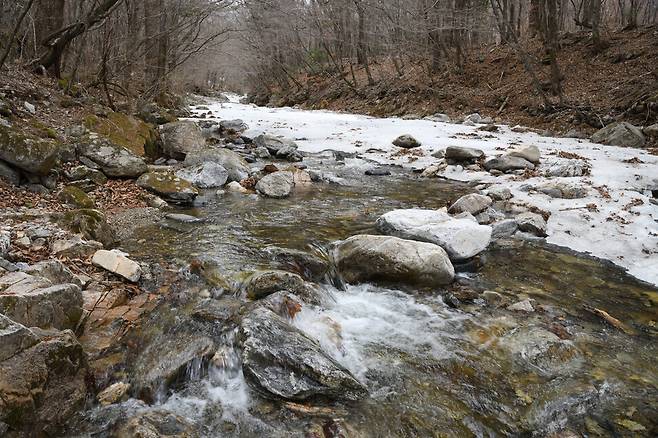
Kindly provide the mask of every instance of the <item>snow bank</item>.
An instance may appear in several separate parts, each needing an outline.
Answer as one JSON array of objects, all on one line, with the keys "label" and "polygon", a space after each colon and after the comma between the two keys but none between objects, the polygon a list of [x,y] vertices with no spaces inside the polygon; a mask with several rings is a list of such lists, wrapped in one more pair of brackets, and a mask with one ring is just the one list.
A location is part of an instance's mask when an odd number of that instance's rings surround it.
[{"label": "snow bank", "polygon": [[[373,118],[365,116],[324,111],[308,111],[289,108],[267,108],[235,103],[209,105],[214,114],[222,119],[243,119],[251,128],[246,134],[252,136],[264,133],[286,136],[295,140],[304,152],[319,152],[328,149],[359,153],[365,158],[383,164],[399,164],[412,168],[424,168],[437,161],[431,154],[449,146],[461,146],[482,149],[488,157],[497,155],[513,145],[536,145],[541,151],[542,156],[539,170],[543,173],[551,164],[569,161],[556,155],[559,151],[577,154],[587,159],[591,169],[591,176],[570,178],[551,178],[552,181],[565,181],[581,184],[589,190],[588,196],[580,199],[554,199],[545,194],[520,190],[523,185],[539,185],[548,179],[543,177],[523,179],[510,175],[496,177],[486,172],[465,171],[461,166],[449,166],[444,175],[455,180],[504,183],[513,193],[517,202],[521,201],[551,212],[552,216],[548,223],[548,242],[564,246],[609,260],[627,269],[631,275],[654,284],[658,284],[658,206],[650,203],[649,187],[658,188],[658,157],[641,150],[598,145],[583,140],[543,137],[533,133],[516,133],[503,126],[498,133],[476,131],[478,127],[421,120],[404,120],[397,118]],[[401,134],[410,134],[422,143],[422,156],[395,154],[400,150],[390,143]],[[642,163],[623,162],[637,157]]]}]

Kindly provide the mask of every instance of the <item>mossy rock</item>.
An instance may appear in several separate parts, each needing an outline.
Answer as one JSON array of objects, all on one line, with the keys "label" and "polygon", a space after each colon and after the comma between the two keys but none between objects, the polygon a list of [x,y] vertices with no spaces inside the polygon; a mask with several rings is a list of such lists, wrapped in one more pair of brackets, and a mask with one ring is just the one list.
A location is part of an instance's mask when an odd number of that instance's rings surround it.
[{"label": "mossy rock", "polygon": [[117,238],[113,229],[111,228],[102,212],[94,209],[78,209],[60,214],[55,217],[56,221],[62,226],[74,233],[81,234],[83,238],[100,242],[107,248],[113,247],[117,242]]},{"label": "mossy rock", "polygon": [[113,143],[123,147],[129,150],[133,153],[139,156],[147,156],[155,158],[159,155],[160,145],[160,137],[158,131],[151,125],[141,120],[129,115],[118,112],[110,112],[106,118],[101,118],[95,115],[89,115],[85,118],[84,123],[85,127],[107,138]]},{"label": "mossy rock", "polygon": [[57,163],[58,155],[58,146],[56,142],[35,137],[4,126],[0,124],[0,159],[5,161],[29,173],[46,176]]},{"label": "mossy rock", "polygon": [[191,204],[200,192],[188,181],[180,178],[168,172],[150,172],[142,175],[137,181],[137,185],[161,197],[167,201],[178,204]]},{"label": "mossy rock", "polygon": [[93,200],[89,195],[79,188],[75,186],[70,185],[62,189],[58,195],[58,199],[62,201],[71,206],[78,208],[91,209],[95,208],[95,204]]}]

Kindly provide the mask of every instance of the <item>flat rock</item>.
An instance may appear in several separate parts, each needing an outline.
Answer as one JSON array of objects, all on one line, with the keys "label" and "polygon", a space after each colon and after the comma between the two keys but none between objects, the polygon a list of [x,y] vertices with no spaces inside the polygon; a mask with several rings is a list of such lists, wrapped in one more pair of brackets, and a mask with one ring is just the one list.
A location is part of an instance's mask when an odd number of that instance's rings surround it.
[{"label": "flat rock", "polygon": [[169,202],[180,204],[191,204],[200,192],[188,181],[180,178],[168,172],[150,172],[142,175],[137,181],[137,185],[160,197]]},{"label": "flat rock", "polygon": [[540,151],[538,147],[533,145],[517,145],[507,150],[507,155],[512,157],[516,157],[524,159],[534,164],[538,164],[540,161],[541,155]]},{"label": "flat rock", "polygon": [[62,239],[54,241],[52,245],[51,252],[60,257],[75,259],[84,259],[94,254],[98,250],[103,248],[103,245],[99,242],[91,240],[85,240],[78,236],[74,236],[68,239]]},{"label": "flat rock", "polygon": [[469,214],[469,218],[455,218],[440,210],[406,209],[391,211],[381,216],[376,223],[379,231],[397,237],[431,243],[438,245],[444,249],[452,260],[462,260],[470,258],[485,250],[490,243],[492,230],[489,226],[481,225]]},{"label": "flat rock", "polygon": [[347,283],[356,283],[374,281],[397,283],[434,287],[450,284],[454,278],[454,269],[446,251],[439,246],[431,243],[400,239],[396,237],[368,235],[357,235],[334,244],[334,261],[339,272]]},{"label": "flat rock", "polygon": [[91,262],[96,266],[100,267],[110,272],[120,276],[131,282],[137,282],[141,278],[142,270],[139,264],[131,260],[123,253],[117,250],[107,251],[109,250],[99,250],[94,255]]},{"label": "flat rock", "polygon": [[48,279],[52,284],[75,284],[81,287],[83,286],[77,275],[76,275],[66,267],[63,263],[56,259],[52,259],[36,263],[23,271],[27,274]]},{"label": "flat rock", "polygon": [[242,368],[249,384],[259,391],[288,400],[304,400],[320,397],[336,399],[359,400],[367,394],[365,387],[346,369],[323,351],[318,343],[266,307],[257,307],[243,319],[238,336],[242,349]]},{"label": "flat rock", "polygon": [[482,150],[473,148],[454,146],[450,146],[446,148],[444,158],[452,160],[461,162],[468,161],[468,162],[477,160],[478,159],[484,157],[484,153]]}]

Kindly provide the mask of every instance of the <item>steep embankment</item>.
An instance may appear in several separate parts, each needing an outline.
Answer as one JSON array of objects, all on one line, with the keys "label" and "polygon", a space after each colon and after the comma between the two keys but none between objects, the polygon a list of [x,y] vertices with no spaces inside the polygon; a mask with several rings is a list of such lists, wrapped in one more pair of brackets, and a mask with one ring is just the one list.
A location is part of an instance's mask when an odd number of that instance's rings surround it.
[{"label": "steep embankment", "polygon": [[[389,60],[380,60],[371,66],[376,82],[375,86],[367,86],[366,72],[361,69],[356,71],[358,93],[337,76],[321,74],[301,77],[300,81],[304,86],[303,90],[283,92],[278,90],[273,97],[266,93],[253,96],[254,102],[279,106],[301,105],[306,108],[339,110],[381,116],[430,115],[440,112],[456,117],[475,112],[494,117],[509,124],[520,124],[561,133],[574,129],[588,133],[615,119],[629,121],[637,125],[650,125],[658,120],[658,29],[654,26],[633,31],[612,33],[604,36],[609,47],[597,53],[593,52],[588,33],[572,33],[563,35],[560,42],[559,62],[563,76],[565,106],[548,114],[540,109],[541,99],[533,89],[530,78],[512,47],[497,45],[484,46],[470,52],[462,73],[449,68],[434,76],[429,76],[424,62],[415,63],[408,61],[400,78]],[[549,67],[541,63],[542,51],[540,41],[531,41],[526,44],[541,82],[549,89]],[[351,82],[351,74],[347,68],[343,73]]]}]

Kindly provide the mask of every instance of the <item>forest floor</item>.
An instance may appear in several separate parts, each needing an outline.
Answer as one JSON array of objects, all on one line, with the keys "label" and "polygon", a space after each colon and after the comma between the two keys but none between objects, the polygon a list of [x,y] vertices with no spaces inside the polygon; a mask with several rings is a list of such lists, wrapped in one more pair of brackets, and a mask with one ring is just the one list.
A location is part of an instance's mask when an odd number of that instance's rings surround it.
[{"label": "forest floor", "polygon": [[[437,74],[428,74],[426,59],[416,63],[407,61],[401,77],[397,75],[391,60],[376,60],[370,67],[376,84],[368,87],[365,69],[355,69],[356,91],[335,75],[320,74],[298,78],[304,88],[296,92],[279,93],[269,103],[278,106],[299,105],[304,108],[337,110],[379,116],[426,116],[444,112],[454,119],[476,112],[510,125],[517,124],[550,131],[556,135],[574,129],[587,135],[614,120],[624,120],[640,126],[656,123],[658,114],[658,27],[652,26],[636,30],[604,34],[606,49],[594,53],[588,32],[568,33],[561,37],[558,61],[563,76],[564,104],[549,112],[541,108],[542,99],[534,89],[530,78],[512,47],[498,44],[483,46],[468,53],[464,67],[460,72],[450,67]],[[524,48],[530,55],[540,81],[546,89],[549,84],[549,66],[542,64],[542,49],[539,40],[524,42]],[[352,81],[352,75],[347,66],[343,73],[347,81]],[[262,105],[266,96],[256,96]],[[558,97],[548,96],[557,103]]]}]

